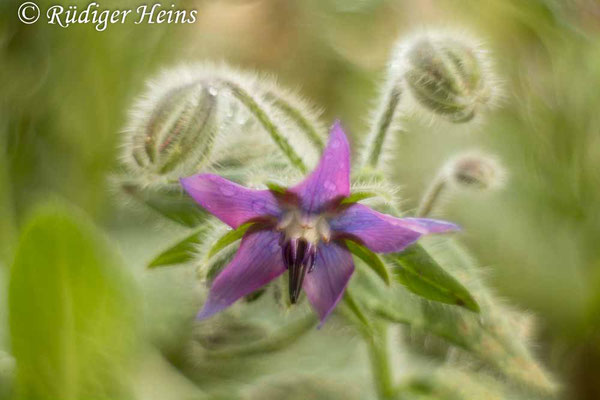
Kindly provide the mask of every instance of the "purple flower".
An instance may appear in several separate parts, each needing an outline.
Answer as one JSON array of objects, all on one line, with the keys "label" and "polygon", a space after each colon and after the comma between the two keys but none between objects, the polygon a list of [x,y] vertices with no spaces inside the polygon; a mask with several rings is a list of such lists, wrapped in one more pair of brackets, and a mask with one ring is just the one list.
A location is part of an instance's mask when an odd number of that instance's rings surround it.
[{"label": "purple flower", "polygon": [[441,221],[417,218],[398,218],[380,213],[358,203],[342,204],[342,200],[350,195],[350,147],[341,126],[337,122],[332,128],[329,140],[317,167],[305,180],[281,193],[268,190],[251,190],[213,174],[201,174],[181,179],[184,189],[206,210],[234,229],[247,222],[255,222],[243,237],[239,250],[232,261],[214,280],[204,307],[198,315],[199,319],[207,318],[226,308],[240,298],[258,289],[282,274],[287,269],[289,273],[289,295],[292,303],[296,302],[302,289],[323,323],[342,296],[354,269],[353,259],[344,241],[352,240],[376,252],[385,253],[401,251],[424,234],[443,232],[457,229],[456,225]]}]

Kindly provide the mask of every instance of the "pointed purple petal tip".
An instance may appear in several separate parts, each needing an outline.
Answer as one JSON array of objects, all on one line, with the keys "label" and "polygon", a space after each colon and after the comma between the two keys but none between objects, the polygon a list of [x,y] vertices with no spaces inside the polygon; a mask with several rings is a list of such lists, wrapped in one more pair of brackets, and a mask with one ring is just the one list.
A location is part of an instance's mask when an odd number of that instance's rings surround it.
[{"label": "pointed purple petal tip", "polygon": [[410,224],[412,229],[423,234],[443,233],[450,232],[459,231],[463,229],[458,225],[447,221],[425,218],[408,218],[403,218],[403,221],[406,221],[407,224]]},{"label": "pointed purple petal tip", "polygon": [[316,168],[301,182],[289,190],[294,194],[300,198],[302,209],[309,213],[315,213],[320,212],[334,201],[340,198],[347,197],[350,193],[350,148],[349,143],[345,134],[339,123],[335,123],[331,129],[327,144]]},{"label": "pointed purple petal tip", "polygon": [[214,174],[199,174],[179,179],[183,188],[199,205],[225,223],[234,228],[238,227],[244,223],[254,219],[277,216],[281,213],[277,199],[269,190],[255,190],[247,188]]}]

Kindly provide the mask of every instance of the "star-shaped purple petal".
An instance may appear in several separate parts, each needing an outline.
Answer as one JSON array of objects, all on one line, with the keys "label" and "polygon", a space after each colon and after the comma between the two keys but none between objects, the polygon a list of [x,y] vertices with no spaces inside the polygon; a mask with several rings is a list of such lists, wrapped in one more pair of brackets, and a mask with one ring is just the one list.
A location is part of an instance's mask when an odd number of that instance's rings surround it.
[{"label": "star-shaped purple petal", "polygon": [[342,199],[350,194],[350,146],[339,122],[336,122],[332,129],[328,143],[315,170],[304,180],[295,186],[288,190],[297,196],[300,200],[302,210],[308,213],[317,213],[324,210],[328,205],[332,204],[335,200]]},{"label": "star-shaped purple petal", "polygon": [[288,270],[290,278],[290,300],[295,302],[299,293],[300,284],[323,323],[341,299],[354,270],[352,256],[345,244],[345,240],[355,241],[376,252],[387,253],[401,251],[425,234],[446,232],[458,229],[456,225],[438,220],[415,218],[398,218],[378,212],[360,204],[342,204],[342,200],[350,195],[350,147],[340,124],[336,123],[332,129],[328,143],[316,168],[306,179],[291,188],[283,195],[266,190],[251,190],[213,174],[201,174],[181,179],[182,186],[202,207],[233,228],[252,221],[260,222],[247,231],[233,260],[221,271],[212,284],[208,298],[197,318],[207,318],[226,308],[242,297],[258,289]]}]

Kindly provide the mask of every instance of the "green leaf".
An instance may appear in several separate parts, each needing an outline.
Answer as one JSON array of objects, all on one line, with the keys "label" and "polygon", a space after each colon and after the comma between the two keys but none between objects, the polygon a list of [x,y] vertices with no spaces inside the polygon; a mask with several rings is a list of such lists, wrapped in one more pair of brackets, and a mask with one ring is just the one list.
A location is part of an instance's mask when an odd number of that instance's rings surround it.
[{"label": "green leaf", "polygon": [[266,185],[269,190],[273,192],[281,194],[285,194],[287,190],[287,188],[286,187],[273,182],[267,182]]},{"label": "green leaf", "polygon": [[318,320],[314,314],[309,314],[304,316],[297,318],[267,335],[257,340],[241,345],[206,352],[206,357],[213,359],[219,359],[245,357],[268,354],[282,350],[298,340],[305,334],[317,325]]},{"label": "green leaf", "polygon": [[219,239],[211,248],[208,253],[207,258],[211,258],[222,250],[229,245],[235,242],[243,237],[246,232],[254,223],[247,223],[242,225],[236,229],[228,232]]},{"label": "green leaf", "polygon": [[186,227],[196,227],[206,219],[207,213],[195,203],[191,197],[184,193],[180,187],[176,186],[169,186],[162,188],[143,188],[133,183],[128,182],[122,184],[122,190],[133,198],[166,218]]},{"label": "green leaf", "polygon": [[479,312],[479,307],[477,303],[465,287],[441,267],[433,257],[419,244],[415,244],[404,250],[403,252],[386,255],[386,259],[390,261],[393,265],[392,271],[396,280],[405,286],[411,291],[428,299],[450,304],[458,305],[475,312]]},{"label": "green leaf", "polygon": [[162,252],[157,256],[148,264],[148,268],[153,268],[165,266],[181,264],[191,260],[194,256],[194,250],[201,242],[202,235],[206,228],[207,227],[202,227],[171,246]]},{"label": "green leaf", "polygon": [[351,253],[355,255],[361,259],[368,266],[388,285],[390,284],[391,280],[389,275],[388,270],[378,255],[374,253],[364,246],[358,244],[350,240],[346,240],[345,243]]},{"label": "green leaf", "polygon": [[360,191],[356,192],[354,192],[349,196],[342,200],[341,204],[349,204],[356,203],[363,200],[374,197],[376,197],[378,194],[374,192]]},{"label": "green leaf", "polygon": [[131,378],[127,374],[129,361],[133,356],[136,340],[135,329],[137,297],[132,281],[105,239],[88,221],[86,217],[63,206],[49,205],[39,209],[27,225],[20,239],[10,275],[9,290],[9,318],[12,349],[17,365],[16,398],[69,400],[88,398],[128,398],[126,387]]}]

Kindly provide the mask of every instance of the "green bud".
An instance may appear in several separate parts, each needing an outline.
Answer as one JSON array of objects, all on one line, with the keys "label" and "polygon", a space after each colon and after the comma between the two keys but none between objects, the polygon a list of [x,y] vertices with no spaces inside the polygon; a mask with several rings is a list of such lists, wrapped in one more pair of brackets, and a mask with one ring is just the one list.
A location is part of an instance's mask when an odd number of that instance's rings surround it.
[{"label": "green bud", "polygon": [[208,156],[216,129],[215,125],[217,104],[216,90],[206,81],[192,81],[173,85],[165,80],[168,84],[152,86],[147,94],[138,103],[133,112],[130,124],[127,130],[127,140],[124,148],[126,164],[135,172],[140,172],[144,175],[174,178],[195,172],[194,167],[203,159]]},{"label": "green bud", "polygon": [[488,66],[488,62],[483,51],[476,46],[451,35],[427,34],[415,38],[402,48],[401,59],[404,63],[404,76],[411,94],[420,106],[455,123],[467,122],[473,119],[481,109],[491,104],[494,99],[496,90],[495,81]]}]

